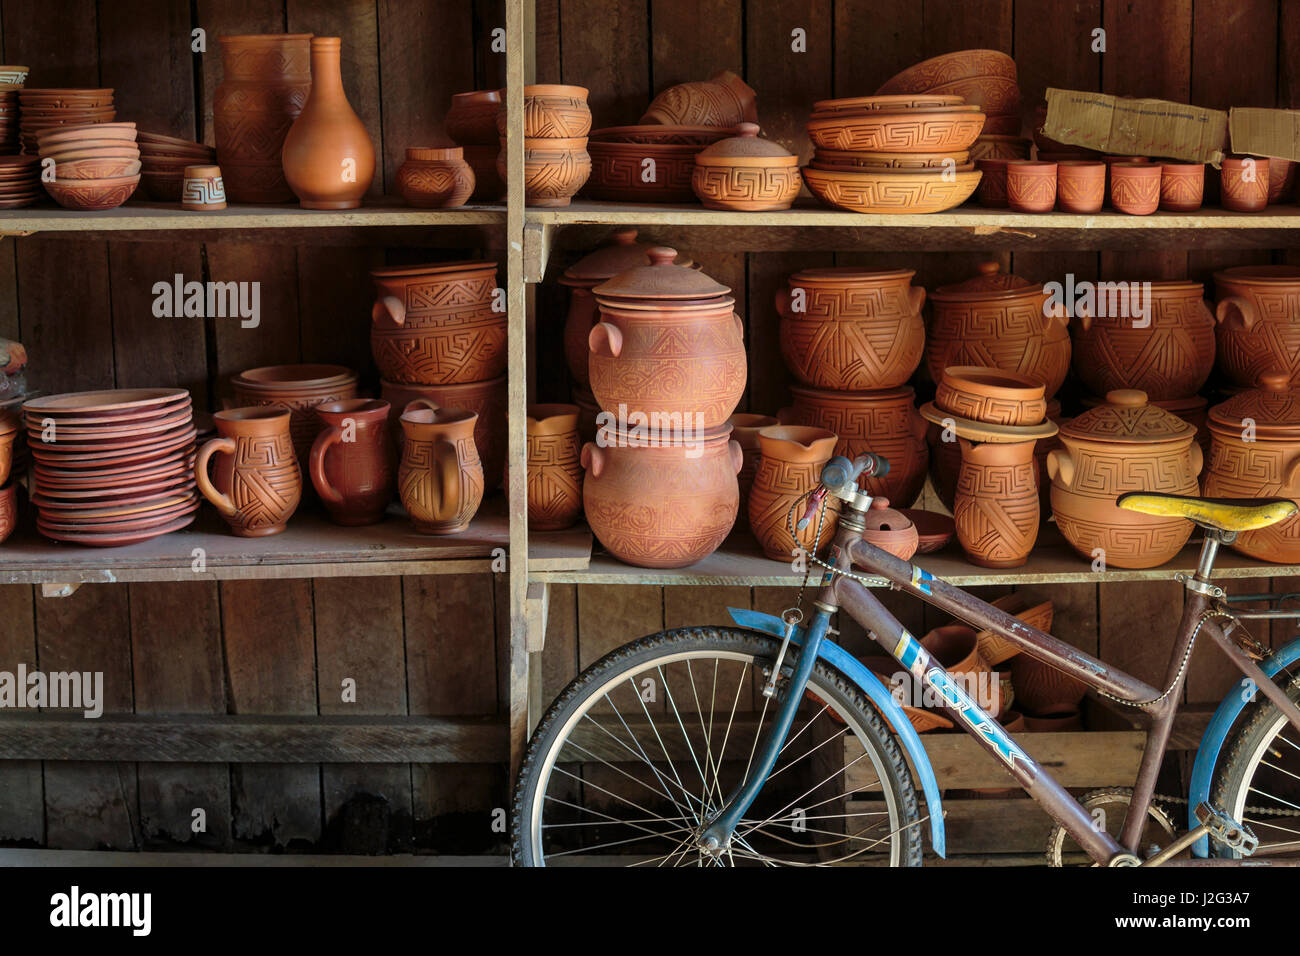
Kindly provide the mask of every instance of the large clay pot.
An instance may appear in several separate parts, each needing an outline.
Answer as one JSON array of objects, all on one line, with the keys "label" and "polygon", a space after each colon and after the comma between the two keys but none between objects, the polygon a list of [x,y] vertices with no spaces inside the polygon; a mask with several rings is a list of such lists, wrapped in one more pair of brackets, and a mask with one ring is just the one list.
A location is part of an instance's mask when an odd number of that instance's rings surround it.
[{"label": "large clay pot", "polygon": [[759,439],[759,433],[762,428],[780,424],[775,417],[748,413],[735,413],[727,421],[733,426],[732,438],[742,449],[742,466],[737,475],[740,495],[737,525],[748,527],[748,502],[753,483],[761,458],[761,449]]},{"label": "large clay pot", "polygon": [[1105,308],[1104,312],[1129,311],[1130,315],[1079,315],[1072,324],[1073,364],[1077,375],[1093,394],[1102,395],[1117,389],[1139,389],[1155,401],[1187,398],[1203,386],[1213,368],[1215,348],[1214,317],[1204,300],[1202,284],[1188,281],[1149,282],[1148,314],[1145,320],[1133,316],[1130,310]]},{"label": "large clay pot", "polygon": [[[210,440],[199,450],[194,466],[198,489],[217,509],[236,536],[258,537],[281,533],[301,500],[302,479],[290,434],[290,411],[281,408],[243,407],[213,413],[213,422],[220,437]],[[213,473],[209,476],[209,459],[219,454]]]},{"label": "large clay pot", "polygon": [[640,120],[641,124],[657,124],[689,126],[733,127],[742,122],[753,123],[757,121],[756,94],[740,77],[730,71],[722,71],[706,81],[679,84],[664,91],[657,96]]},{"label": "large clay pot", "polygon": [[473,436],[477,415],[464,409],[430,407],[430,403],[417,399],[399,416],[404,438],[398,474],[398,488],[401,500],[417,531],[425,534],[448,535],[464,531],[478,510],[484,493],[484,475]]},{"label": "large clay pot", "polygon": [[697,270],[675,265],[676,250],[659,246],[649,251],[650,264],[632,269],[594,288],[602,319],[589,333],[591,389],[602,409],[620,417],[643,414],[692,433],[722,427],[735,408],[745,388],[747,365],[742,323],[733,310],[735,300],[726,293],[730,290]]},{"label": "large clay pot", "polygon": [[1090,561],[1102,557],[1107,565],[1125,568],[1156,568],[1176,556],[1190,536],[1194,526],[1184,519],[1147,515],[1118,508],[1114,500],[1126,492],[1154,492],[1179,495],[1199,494],[1198,476],[1203,465],[1200,446],[1194,443],[1196,428],[1175,415],[1147,402],[1146,394],[1135,390],[1119,390],[1108,393],[1106,404],[1084,412],[1062,427],[1059,436],[1064,447],[1048,453],[1047,466],[1052,483],[1052,510],[1061,533],[1079,554]]},{"label": "large clay pot", "polygon": [[825,429],[838,436],[835,453],[852,458],[865,452],[883,455],[891,465],[885,476],[859,479],[864,491],[873,496],[883,496],[899,507],[911,506],[924,485],[928,462],[928,451],[925,439],[927,424],[916,409],[914,390],[908,386],[871,392],[836,392],[792,386],[793,404],[777,414],[784,424],[813,426]]},{"label": "large clay pot", "polygon": [[776,307],[781,317],[779,331],[781,352],[787,367],[804,385],[841,391],[861,391],[892,388],[905,384],[919,365],[925,346],[925,328],[920,313],[926,290],[910,285],[913,270],[866,270],[853,267],[805,269],[789,277],[788,288],[777,290]]},{"label": "large clay pot", "polygon": [[372,182],[375,170],[374,148],[364,125],[348,103],[343,87],[340,66],[341,37],[314,37],[311,41],[312,84],[309,99],[285,138],[282,159],[285,178],[304,209],[346,209],[358,207]]},{"label": "large clay pot", "polygon": [[981,264],[979,276],[961,283],[938,288],[930,296],[932,319],[928,332],[925,353],[926,368],[932,380],[937,383],[948,366],[984,366],[1024,374],[1043,382],[1047,399],[1054,397],[1069,371],[1071,350],[1065,309],[1048,309],[1048,296],[1043,287],[1012,275],[1000,274],[996,261]]},{"label": "large clay pot", "polygon": [[236,405],[275,405],[289,409],[291,413],[291,433],[300,468],[306,473],[310,450],[319,426],[313,410],[320,404],[356,397],[358,377],[356,373],[342,366],[317,364],[266,366],[248,370],[233,377],[231,381]]},{"label": "large clay pot", "polygon": [[425,386],[404,385],[381,380],[381,397],[391,404],[390,419],[395,444],[399,449],[404,437],[399,420],[402,409],[417,399],[425,399],[440,407],[461,408],[473,412],[477,417],[474,429],[474,439],[482,464],[486,489],[491,490],[500,487],[504,477],[507,439],[507,378],[503,375],[493,380],[459,385]]},{"label": "large clay pot", "polygon": [[1035,441],[978,444],[961,437],[961,461],[953,509],[958,540],[972,563],[983,567],[1004,568],[1023,566],[1036,541],[1040,518],[1038,490],[1033,457]]},{"label": "large clay pot", "polygon": [[818,485],[822,468],[836,452],[836,435],[824,428],[780,425],[765,427],[759,431],[761,458],[751,491],[748,512],[750,526],[765,555],[772,559],[789,563],[795,559],[797,549],[810,550],[823,548],[833,539],[839,517],[840,499],[829,496],[818,539],[818,520],[816,516],[796,540],[789,531],[789,513],[795,502]]},{"label": "large clay pot", "polygon": [[738,504],[737,474],[742,462],[740,447],[729,440],[730,427],[725,424],[695,443],[652,439],[632,443],[625,433],[603,428],[596,442],[584,445],[581,460],[586,472],[583,488],[583,503],[587,521],[600,543],[619,560],[641,567],[672,568],[691,565],[715,551],[734,526]]},{"label": "large clay pot", "polygon": [[231,202],[290,202],[295,198],[285,178],[281,156],[286,135],[307,102],[311,86],[310,34],[220,36],[223,77],[213,96],[213,107],[217,161],[222,170],[227,196]]},{"label": "large clay pot", "polygon": [[1215,273],[1218,327],[1217,334],[1218,367],[1235,385],[1252,388],[1266,372],[1285,371],[1293,385],[1300,384],[1300,267],[1280,265],[1234,267]]},{"label": "large clay pot", "polygon": [[[1211,452],[1205,474],[1203,492],[1208,497],[1254,498],[1259,497],[1288,497],[1300,503],[1300,391],[1290,385],[1285,372],[1264,373],[1258,388],[1245,391],[1209,410],[1209,426],[1212,437]],[[1231,546],[1240,553],[1275,564],[1300,564],[1300,516],[1294,516],[1267,528],[1239,533]],[[1253,428],[1247,429],[1246,418],[1253,422]]]},{"label": "large clay pot", "polygon": [[351,399],[317,405],[315,412],[325,427],[318,435],[312,447],[309,460],[310,477],[317,494],[334,522],[346,526],[374,524],[382,520],[395,491],[394,455],[388,425],[389,403],[373,399]]},{"label": "large clay pot", "polygon": [[544,531],[564,529],[572,525],[582,513],[582,490],[583,470],[580,462],[581,442],[578,431],[579,408],[575,405],[552,404],[530,406],[527,419],[528,501],[528,522],[530,530]]}]

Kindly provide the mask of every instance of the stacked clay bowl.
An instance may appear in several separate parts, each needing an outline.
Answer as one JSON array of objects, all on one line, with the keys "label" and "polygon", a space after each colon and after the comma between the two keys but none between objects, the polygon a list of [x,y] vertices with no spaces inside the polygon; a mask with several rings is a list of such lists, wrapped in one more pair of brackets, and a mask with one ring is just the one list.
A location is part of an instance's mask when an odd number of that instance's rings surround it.
[{"label": "stacked clay bowl", "polygon": [[50,539],[92,546],[121,546],[184,528],[191,522],[198,505],[193,476],[196,431],[188,392],[181,389],[133,389],[74,393],[32,399],[24,404],[28,441],[33,460],[31,501],[38,509],[37,530]]},{"label": "stacked clay bowl", "polygon": [[54,127],[112,123],[115,117],[112,89],[25,89],[19,90],[20,112],[19,137],[24,153],[35,155],[38,151],[37,133]]},{"label": "stacked clay bowl", "polygon": [[[696,155],[708,146],[732,135],[734,127],[651,125],[610,127],[592,132],[588,147],[592,164],[591,174],[583,194],[597,200],[630,202],[689,203],[695,200],[693,181]],[[653,168],[653,178],[643,175],[648,168]]]},{"label": "stacked clay bowl", "polygon": [[140,131],[137,135],[142,167],[142,182],[151,199],[161,202],[180,202],[182,195],[185,167],[193,165],[214,165],[216,161],[216,152],[214,148],[185,139]]},{"label": "stacked clay bowl", "polygon": [[736,135],[707,147],[695,155],[692,182],[693,191],[706,208],[743,211],[761,211],[790,208],[802,185],[797,157],[775,143],[759,137],[759,126],[754,123],[740,123],[735,129]]},{"label": "stacked clay bowl", "polygon": [[1149,402],[1140,390],[1118,390],[1108,393],[1105,404],[1089,409],[1060,428],[1061,447],[1050,452],[1047,459],[1053,514],[1063,536],[1079,554],[1091,562],[1101,557],[1106,564],[1125,568],[1150,568],[1166,563],[1182,549],[1193,531],[1192,523],[1182,518],[1148,515],[1121,509],[1115,503],[1117,497],[1130,491],[1196,496],[1203,460],[1194,425]]},{"label": "stacked clay bowl", "polygon": [[38,157],[22,155],[0,156],[0,209],[20,208],[31,205],[40,199],[42,195],[40,183],[40,163]]},{"label": "stacked clay bowl", "polygon": [[64,208],[80,210],[105,210],[120,206],[133,194],[140,181],[141,166],[134,123],[105,123],[47,129],[37,135],[40,159],[54,161],[54,181],[43,181],[46,190]]},{"label": "stacked clay bowl", "polygon": [[290,427],[296,455],[304,474],[308,473],[310,449],[319,429],[319,422],[314,412],[316,405],[357,397],[357,373],[342,366],[317,364],[263,366],[248,370],[231,377],[235,407],[266,405],[288,408],[291,414]]},{"label": "stacked clay bowl", "polygon": [[981,175],[969,160],[969,151],[983,127],[985,118],[977,106],[964,103],[957,95],[861,97],[817,102],[806,128],[815,148],[812,163],[802,171],[810,190],[826,205],[863,213],[904,214],[937,212],[956,207],[974,192]]},{"label": "stacked clay bowl", "polygon": [[25,83],[28,73],[27,66],[7,66],[0,66],[0,156],[18,154],[21,150],[20,133],[20,107],[19,92]]},{"label": "stacked clay bowl", "polygon": [[877,90],[877,94],[923,94],[960,96],[967,103],[973,104],[988,116],[985,132],[995,135],[1017,136],[1021,128],[1021,100],[1016,62],[1009,56],[997,50],[973,49],[944,54],[914,65],[892,77]]},{"label": "stacked clay bowl", "polygon": [[464,159],[474,172],[475,186],[470,198],[476,202],[496,202],[502,199],[506,186],[497,171],[497,161],[500,151],[497,117],[501,107],[500,90],[479,90],[453,95],[450,109],[445,118],[445,131],[453,142],[462,147]]},{"label": "stacked clay bowl", "polygon": [[[592,158],[587,149],[592,116],[586,102],[588,90],[582,86],[548,85],[524,86],[524,151],[525,199],[528,206],[561,207],[569,205],[572,198],[586,183],[592,171]],[[506,142],[507,113],[503,106],[497,113],[496,123],[501,149],[497,161],[497,172],[503,182],[507,179]]]}]

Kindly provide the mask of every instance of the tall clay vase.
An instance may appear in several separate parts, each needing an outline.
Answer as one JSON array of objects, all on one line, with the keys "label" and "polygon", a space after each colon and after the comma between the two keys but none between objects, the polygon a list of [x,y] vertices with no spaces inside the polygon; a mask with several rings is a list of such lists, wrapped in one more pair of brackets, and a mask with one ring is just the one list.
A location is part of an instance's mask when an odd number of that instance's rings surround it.
[{"label": "tall clay vase", "polygon": [[[300,502],[302,491],[302,479],[290,432],[290,413],[288,409],[266,406],[251,406],[215,412],[212,417],[219,437],[206,442],[198,453],[194,467],[198,489],[217,509],[236,536],[258,537],[281,533]],[[209,463],[215,456],[216,460],[210,477]]]},{"label": "tall clay vase", "polygon": [[346,209],[358,207],[372,182],[375,170],[375,152],[366,128],[349,104],[343,86],[340,65],[341,38],[336,37],[314,37],[311,41],[311,92],[306,104],[285,138],[282,159],[285,178],[304,209]]},{"label": "tall clay vase", "polygon": [[839,516],[839,500],[835,499],[827,506],[819,540],[816,516],[796,542],[789,530],[789,513],[796,500],[817,487],[822,468],[834,453],[838,438],[833,432],[810,426],[769,426],[759,431],[761,458],[750,494],[748,510],[751,529],[767,557],[786,562],[794,560],[796,544],[806,550],[823,547],[833,539]]},{"label": "tall clay vase", "polygon": [[1034,457],[1034,441],[1007,443],[975,443],[963,438],[961,442],[961,462],[954,504],[954,515],[957,537],[969,560],[979,566],[997,568],[1017,567],[1024,564],[1036,540],[1039,526],[1039,498]]},{"label": "tall clay vase", "polygon": [[732,439],[741,447],[742,457],[742,466],[737,476],[740,494],[740,503],[737,522],[737,527],[748,527],[748,505],[750,493],[761,458],[761,450],[759,440],[759,433],[762,428],[780,424],[775,417],[749,413],[735,413],[728,420],[732,427]]},{"label": "tall clay vase", "polygon": [[579,407],[569,404],[549,404],[530,406],[526,425],[528,473],[527,484],[529,529],[541,531],[559,530],[570,527],[582,513],[582,493],[583,471],[580,459],[582,445],[578,430]]},{"label": "tall clay vase", "polygon": [[318,405],[314,411],[325,427],[316,438],[309,455],[309,472],[314,488],[335,524],[347,526],[369,525],[381,521],[395,490],[394,455],[388,427],[389,402],[372,399],[350,399]]},{"label": "tall clay vase", "polygon": [[399,419],[404,433],[398,479],[400,499],[418,532],[426,534],[447,535],[464,531],[478,510],[484,493],[484,474],[473,436],[477,415],[464,409],[437,407],[426,400],[418,399],[407,406]]},{"label": "tall clay vase", "polygon": [[213,107],[216,149],[228,199],[232,202],[259,203],[291,202],[294,196],[284,176],[281,155],[287,133],[307,102],[312,83],[310,68],[310,34],[220,36],[223,78],[213,94]]}]

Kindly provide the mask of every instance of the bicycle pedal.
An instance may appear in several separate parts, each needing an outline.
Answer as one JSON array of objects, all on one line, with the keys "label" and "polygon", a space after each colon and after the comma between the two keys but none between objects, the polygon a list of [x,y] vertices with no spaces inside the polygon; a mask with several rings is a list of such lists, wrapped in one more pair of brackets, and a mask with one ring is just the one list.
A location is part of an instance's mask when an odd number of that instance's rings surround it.
[{"label": "bicycle pedal", "polygon": [[1198,820],[1206,829],[1209,837],[1244,856],[1251,856],[1258,847],[1258,838],[1248,826],[1234,819],[1206,802],[1203,802],[1196,807],[1195,814]]}]

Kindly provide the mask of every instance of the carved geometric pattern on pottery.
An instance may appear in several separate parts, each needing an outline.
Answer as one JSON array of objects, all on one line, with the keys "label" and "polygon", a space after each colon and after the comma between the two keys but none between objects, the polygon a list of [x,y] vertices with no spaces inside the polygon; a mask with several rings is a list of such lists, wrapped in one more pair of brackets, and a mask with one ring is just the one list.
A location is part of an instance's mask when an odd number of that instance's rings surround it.
[{"label": "carved geometric pattern on pottery", "polygon": [[220,176],[213,179],[187,179],[183,181],[182,201],[193,204],[212,204],[226,202],[224,183]]},{"label": "carved geometric pattern on pottery", "polygon": [[984,123],[984,116],[963,115],[949,118],[931,119],[917,119],[907,122],[892,118],[891,122],[864,125],[859,122],[850,121],[841,126],[827,125],[819,127],[814,138],[826,148],[850,151],[899,151],[903,152],[942,151],[959,148],[958,144],[967,144],[977,136]]},{"label": "carved geometric pattern on pottery", "polygon": [[693,185],[698,195],[703,199],[719,201],[748,201],[783,202],[792,199],[798,192],[802,181],[797,169],[724,169],[716,167],[697,167],[694,173]]}]

